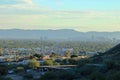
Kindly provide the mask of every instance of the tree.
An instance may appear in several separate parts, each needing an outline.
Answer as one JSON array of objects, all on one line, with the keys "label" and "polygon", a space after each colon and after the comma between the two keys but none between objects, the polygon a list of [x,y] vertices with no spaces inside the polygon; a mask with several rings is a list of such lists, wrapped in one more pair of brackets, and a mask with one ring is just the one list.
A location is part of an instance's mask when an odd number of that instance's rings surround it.
[{"label": "tree", "polygon": [[46,60],[45,60],[43,64],[49,66],[53,65],[53,60],[52,59],[48,59]]},{"label": "tree", "polygon": [[58,55],[56,53],[52,52],[53,53],[49,56],[52,58],[56,58]]},{"label": "tree", "polygon": [[66,63],[64,64],[69,64],[69,60],[71,53],[70,51],[65,51],[67,52],[63,55],[66,57],[68,57],[62,61]]},{"label": "tree", "polygon": [[5,58],[4,61],[8,62],[12,60],[8,57],[9,58]]},{"label": "tree", "polygon": [[69,62],[69,64],[76,65],[77,63],[77,59],[76,58],[72,58],[68,60]]},{"label": "tree", "polygon": [[78,55],[71,55],[71,59],[69,59],[69,62],[72,64],[77,64],[78,59]]},{"label": "tree", "polygon": [[33,69],[37,69],[40,65],[40,64],[34,57],[33,59],[29,61],[28,66]]},{"label": "tree", "polygon": [[40,54],[35,54],[32,56],[39,58],[40,58]]},{"label": "tree", "polygon": [[78,55],[71,55],[71,58],[78,58]]},{"label": "tree", "polygon": [[6,65],[0,64],[0,75],[3,75],[1,76],[6,75],[7,75],[7,73],[8,67]]},{"label": "tree", "polygon": [[42,59],[44,58],[44,54],[41,54],[39,55],[41,60]]},{"label": "tree", "polygon": [[70,51],[65,51],[67,52],[63,55],[66,57],[70,57],[71,53]]},{"label": "tree", "polygon": [[45,56],[42,54],[36,54],[38,53],[34,54],[33,56],[38,58],[39,59],[40,58],[41,59]]},{"label": "tree", "polygon": [[62,60],[60,59],[55,59],[54,63],[58,63],[61,64],[62,62]]}]

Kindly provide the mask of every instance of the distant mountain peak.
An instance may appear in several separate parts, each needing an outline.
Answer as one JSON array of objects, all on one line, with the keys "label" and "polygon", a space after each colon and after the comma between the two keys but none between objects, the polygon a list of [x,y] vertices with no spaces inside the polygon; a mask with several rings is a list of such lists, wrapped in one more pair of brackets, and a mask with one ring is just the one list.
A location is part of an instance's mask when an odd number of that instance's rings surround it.
[{"label": "distant mountain peak", "polygon": [[47,39],[54,40],[82,40],[86,41],[91,40],[91,41],[93,40],[97,40],[101,41],[99,40],[114,39],[112,38],[120,40],[120,32],[80,32],[73,29],[60,29],[54,30],[50,29],[46,30],[32,30],[16,29],[1,29],[0,32],[0,39],[10,39],[8,38],[13,39],[40,39],[40,37],[46,37]]}]

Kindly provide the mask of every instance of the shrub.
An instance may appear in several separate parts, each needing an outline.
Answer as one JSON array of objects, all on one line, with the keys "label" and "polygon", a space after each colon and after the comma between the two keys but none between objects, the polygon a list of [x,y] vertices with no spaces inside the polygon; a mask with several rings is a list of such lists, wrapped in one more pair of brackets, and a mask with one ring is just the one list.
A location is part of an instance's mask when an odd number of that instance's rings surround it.
[{"label": "shrub", "polygon": [[0,75],[6,75],[8,70],[8,67],[6,65],[2,65],[1,63],[0,68]]},{"label": "shrub", "polygon": [[82,67],[78,69],[79,73],[83,76],[85,76],[89,75],[97,69],[91,66],[85,66],[87,65],[83,66]]},{"label": "shrub", "polygon": [[[91,80],[105,80],[105,78],[103,74],[97,71],[96,71],[92,73],[91,74],[89,77]],[[108,78],[108,80],[109,80],[109,79]]]},{"label": "shrub", "polygon": [[89,61],[89,60],[85,58],[83,59],[78,60],[78,61],[77,64],[78,62],[78,67],[80,67],[90,62]]},{"label": "shrub", "polygon": [[106,80],[119,80],[120,78],[120,71],[110,70],[112,71],[108,71],[110,72],[107,74]]},{"label": "shrub", "polygon": [[47,59],[49,60],[45,60],[43,64],[49,66],[53,65],[53,60],[51,59]]},{"label": "shrub", "polygon": [[66,71],[58,71],[54,72],[53,71],[45,73],[43,76],[41,76],[40,80],[73,80],[74,78],[74,73]]},{"label": "shrub", "polygon": [[41,79],[39,80],[59,80],[56,78],[58,78],[56,74],[57,73],[50,71],[52,72],[47,72],[39,78]]},{"label": "shrub", "polygon": [[0,80],[14,80],[8,77],[0,77]]},{"label": "shrub", "polygon": [[25,74],[24,77],[26,79],[33,79],[33,75],[31,74]]}]

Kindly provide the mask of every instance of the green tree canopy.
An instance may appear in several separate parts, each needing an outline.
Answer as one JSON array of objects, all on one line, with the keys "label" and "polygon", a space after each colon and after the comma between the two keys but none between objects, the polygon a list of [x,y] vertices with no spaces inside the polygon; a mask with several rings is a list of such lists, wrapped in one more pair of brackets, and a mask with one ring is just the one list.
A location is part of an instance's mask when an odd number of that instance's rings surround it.
[{"label": "green tree canopy", "polygon": [[46,60],[45,60],[43,64],[49,66],[53,65],[53,60],[52,59],[48,59]]},{"label": "green tree canopy", "polygon": [[56,53],[52,52],[53,53],[49,56],[52,58],[56,58],[58,55]]},{"label": "green tree canopy", "polygon": [[37,69],[40,65],[40,64],[34,57],[33,59],[29,61],[28,66],[32,68],[33,69]]},{"label": "green tree canopy", "polygon": [[71,53],[70,51],[66,51],[64,55],[66,57],[70,57]]}]

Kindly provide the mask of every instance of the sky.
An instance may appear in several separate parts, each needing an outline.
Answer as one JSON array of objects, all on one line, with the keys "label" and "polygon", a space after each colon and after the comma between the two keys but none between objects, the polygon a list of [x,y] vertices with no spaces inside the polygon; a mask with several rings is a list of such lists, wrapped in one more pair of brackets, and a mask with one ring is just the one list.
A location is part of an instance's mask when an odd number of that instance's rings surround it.
[{"label": "sky", "polygon": [[120,0],[0,0],[0,29],[40,29],[38,30],[45,29],[72,29],[83,32],[92,31],[106,31],[111,32],[116,31],[120,31]]}]

